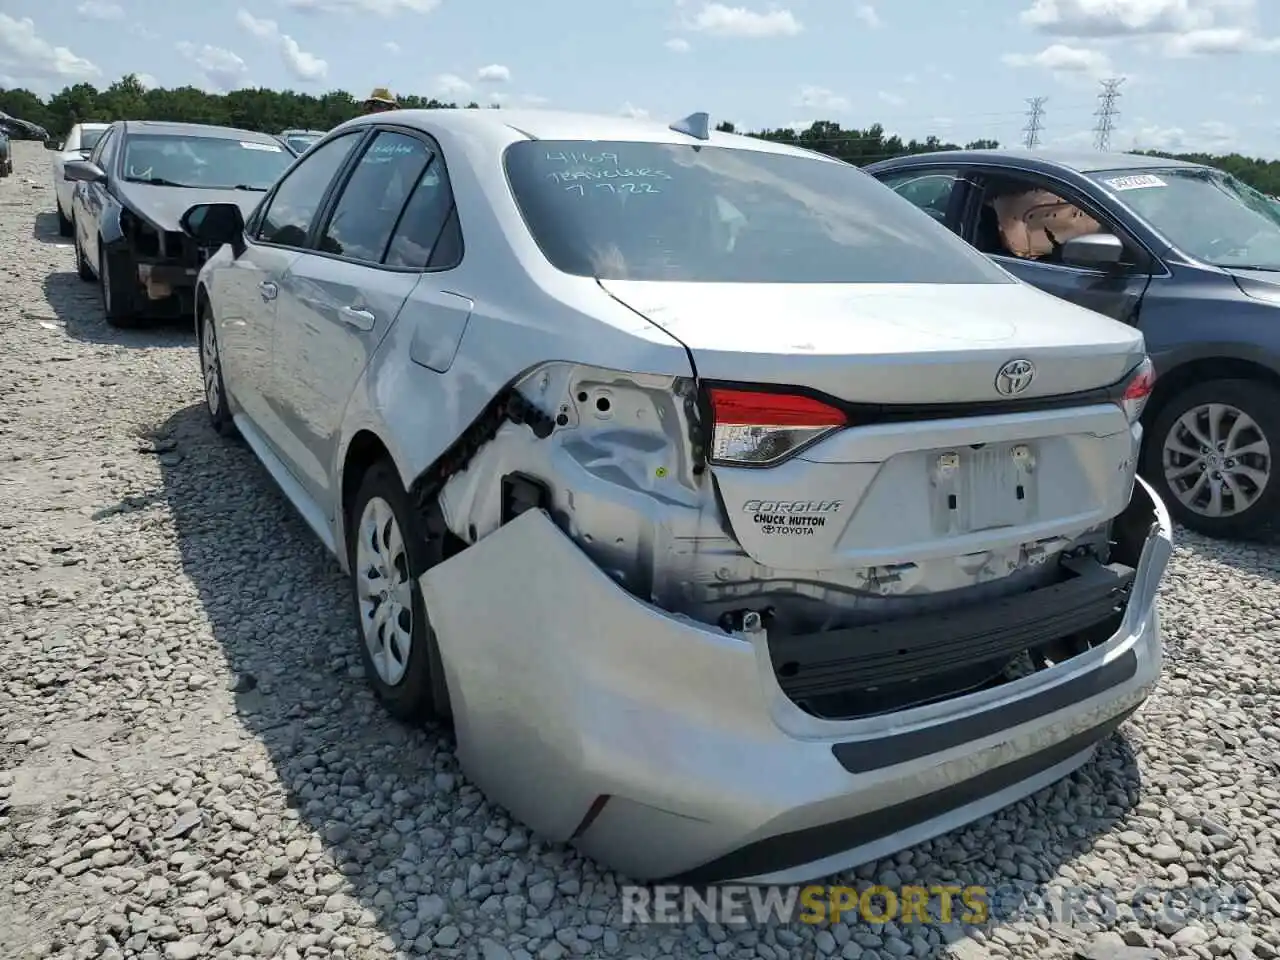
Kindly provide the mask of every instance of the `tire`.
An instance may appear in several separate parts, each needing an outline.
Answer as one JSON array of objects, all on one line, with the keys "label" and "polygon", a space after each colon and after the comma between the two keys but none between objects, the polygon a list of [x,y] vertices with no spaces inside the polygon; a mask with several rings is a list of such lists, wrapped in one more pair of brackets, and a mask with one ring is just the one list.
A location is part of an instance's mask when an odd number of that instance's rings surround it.
[{"label": "tire", "polygon": [[205,390],[206,407],[213,430],[222,436],[234,436],[237,432],[230,410],[221,365],[220,351],[214,321],[206,304],[200,310],[198,330],[198,344],[200,368]]},{"label": "tire", "polygon": [[80,243],[78,233],[73,222],[73,230],[74,242],[73,240],[75,264],[77,275],[82,281],[89,282],[94,282],[96,278],[91,268],[86,260]]},{"label": "tire", "polygon": [[[394,718],[414,725],[429,720],[447,723],[450,719],[449,695],[439,651],[417,580],[439,554],[421,534],[417,516],[393,466],[383,459],[367,469],[348,512],[347,541],[356,631],[365,670],[376,697]],[[403,605],[394,603],[396,589],[388,595],[399,632],[374,626],[377,610],[389,600],[376,601],[379,580],[407,578],[407,585],[398,592],[409,601],[409,630],[404,632]],[[407,657],[396,643],[378,644],[377,637],[392,638],[409,636]],[[400,650],[400,657],[385,653],[375,660],[369,637],[383,651]],[[389,550],[387,532],[398,529],[400,550],[393,541]],[[380,567],[392,574],[391,578],[367,576]]]},{"label": "tire", "polygon": [[105,318],[108,325],[120,329],[131,329],[139,325],[140,316],[128,291],[120,291],[110,272],[110,262],[100,239],[99,246],[98,279]]},{"label": "tire", "polygon": [[[1173,518],[1191,530],[1218,539],[1269,541],[1280,531],[1280,476],[1276,475],[1280,453],[1280,390],[1259,380],[1225,379],[1196,384],[1169,398],[1159,410],[1144,441],[1143,472],[1165,502]],[[1212,515],[1214,476],[1219,478],[1218,515]],[[1218,440],[1217,449],[1196,439],[1189,426],[1205,441]],[[1212,435],[1211,414],[1217,412],[1217,436]],[[1210,404],[1226,410],[1210,411]]]},{"label": "tire", "polygon": [[59,201],[56,205],[56,211],[58,220],[59,234],[64,237],[70,237],[73,233],[73,222],[64,214]]}]

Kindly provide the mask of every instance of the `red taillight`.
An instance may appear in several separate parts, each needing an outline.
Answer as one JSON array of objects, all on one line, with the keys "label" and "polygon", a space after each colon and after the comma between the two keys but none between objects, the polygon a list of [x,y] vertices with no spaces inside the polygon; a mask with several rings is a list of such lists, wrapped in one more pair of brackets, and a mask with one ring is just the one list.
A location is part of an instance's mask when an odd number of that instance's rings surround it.
[{"label": "red taillight", "polygon": [[713,424],[711,459],[713,463],[743,466],[766,466],[785,459],[824,435],[847,425],[847,419],[840,410],[819,400],[794,394],[712,387],[709,392]]},{"label": "red taillight", "polygon": [[1155,380],[1155,371],[1150,359],[1145,359],[1139,366],[1127,384],[1122,396],[1121,404],[1131,424],[1139,419],[1152,392]]}]

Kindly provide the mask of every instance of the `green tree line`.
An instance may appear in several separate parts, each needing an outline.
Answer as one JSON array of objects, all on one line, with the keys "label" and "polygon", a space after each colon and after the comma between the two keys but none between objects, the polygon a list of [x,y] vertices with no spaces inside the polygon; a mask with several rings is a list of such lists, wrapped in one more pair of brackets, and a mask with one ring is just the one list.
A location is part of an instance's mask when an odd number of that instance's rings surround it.
[{"label": "green tree line", "polygon": [[[236,90],[225,94],[210,93],[191,86],[146,89],[133,74],[100,89],[86,82],[67,87],[45,100],[26,88],[0,89],[0,110],[44,127],[54,137],[63,136],[75,122],[141,119],[198,122],[271,132],[292,128],[327,130],[359,114],[361,102],[347,91],[335,90],[318,95],[261,88]],[[863,129],[841,127],[837,122],[820,120],[801,132],[788,127],[751,131],[749,135],[812,149],[859,165],[892,156],[961,148],[976,149],[999,147],[996,139],[954,143],[935,136],[907,139],[887,133],[879,123]],[[1240,155],[1179,154],[1144,151],[1156,155],[1194,161],[1224,169],[1267,194],[1280,195],[1280,162]],[[398,96],[403,108],[479,108],[479,103],[460,104],[418,96]],[[734,123],[722,122],[717,129],[735,133]]]}]

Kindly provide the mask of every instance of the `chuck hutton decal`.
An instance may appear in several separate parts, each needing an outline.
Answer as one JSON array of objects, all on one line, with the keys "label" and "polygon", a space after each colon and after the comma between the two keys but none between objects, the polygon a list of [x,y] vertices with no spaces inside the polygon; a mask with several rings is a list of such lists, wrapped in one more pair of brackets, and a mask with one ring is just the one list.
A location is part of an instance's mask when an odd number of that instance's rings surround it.
[{"label": "chuck hutton decal", "polygon": [[752,515],[752,521],[763,535],[776,536],[812,535],[815,528],[825,526],[828,517],[837,514],[843,506],[842,500],[785,500],[779,501],[754,499],[744,502],[743,512]]}]

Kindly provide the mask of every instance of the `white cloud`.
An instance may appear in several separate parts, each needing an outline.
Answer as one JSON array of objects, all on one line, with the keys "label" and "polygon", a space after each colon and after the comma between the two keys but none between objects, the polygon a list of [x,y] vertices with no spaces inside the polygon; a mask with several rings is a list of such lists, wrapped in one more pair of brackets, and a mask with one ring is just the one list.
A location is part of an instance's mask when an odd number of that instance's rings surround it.
[{"label": "white cloud", "polygon": [[511,81],[511,73],[508,67],[500,64],[491,64],[480,68],[477,72],[477,81],[484,83],[505,83]]},{"label": "white cloud", "polygon": [[460,77],[454,74],[440,74],[435,79],[435,90],[439,96],[452,97],[468,94],[472,91],[472,85]]},{"label": "white cloud", "polygon": [[26,86],[43,87],[48,83],[74,82],[96,78],[102,73],[94,63],[74,53],[66,47],[52,45],[36,33],[34,22],[30,18],[16,19],[0,12],[0,86]]},{"label": "white cloud", "polygon": [[688,25],[691,30],[729,37],[758,38],[798,35],[804,27],[788,9],[776,9],[763,14],[743,7],[732,7],[719,3],[707,3],[693,18]]},{"label": "white cloud", "polygon": [[148,73],[140,73],[135,75],[140,86],[145,90],[157,89],[160,85],[159,81],[152,75]]},{"label": "white cloud", "polygon": [[870,28],[879,28],[883,23],[875,7],[869,3],[863,3],[856,8],[855,12],[855,16]]},{"label": "white cloud", "polygon": [[648,119],[650,115],[649,111],[635,106],[629,102],[625,102],[619,112],[623,116],[635,119]]},{"label": "white cloud", "polygon": [[287,69],[297,79],[304,82],[315,82],[326,77],[328,72],[328,65],[326,61],[313,54],[302,49],[296,40],[291,36],[280,32],[278,24],[274,20],[258,18],[241,8],[237,13],[236,20],[241,27],[256,38],[276,44]]},{"label": "white cloud", "polygon": [[816,112],[844,112],[850,110],[850,104],[847,98],[839,95],[828,89],[815,86],[802,86],[794,105],[805,107]]},{"label": "white cloud", "polygon": [[1240,132],[1230,125],[1219,121],[1206,121],[1190,129],[1178,126],[1165,126],[1138,121],[1134,126],[1117,130],[1112,136],[1112,146],[1132,150],[1158,150],[1166,152],[1201,152],[1217,153],[1238,148],[1240,141]]},{"label": "white cloud", "polygon": [[124,10],[120,5],[104,0],[86,0],[77,6],[77,13],[86,18],[97,20],[118,20],[124,18]]},{"label": "white cloud", "polygon": [[1174,33],[1207,27],[1213,23],[1215,3],[1211,0],[1036,0],[1019,16],[1023,23],[1042,32],[1066,36],[1089,37]]},{"label": "white cloud", "polygon": [[275,39],[278,35],[278,25],[275,21],[268,19],[260,19],[243,9],[239,9],[236,15],[236,23],[252,35],[260,39]]},{"label": "white cloud", "polygon": [[546,105],[549,101],[546,97],[534,94],[521,94],[518,99],[523,103],[532,107],[537,107]]},{"label": "white cloud", "polygon": [[398,56],[402,51],[400,45],[393,41],[389,41],[383,44],[384,49],[393,56]]},{"label": "white cloud", "polygon": [[307,82],[315,82],[327,76],[328,66],[326,61],[300,48],[295,39],[288,35],[281,35],[280,42],[281,53],[287,67],[297,79]]},{"label": "white cloud", "polygon": [[900,107],[906,104],[905,98],[887,91],[879,91],[877,95],[880,101],[892,107]]},{"label": "white cloud", "polygon": [[497,91],[486,91],[485,96],[486,102],[490,104],[501,105],[509,101],[509,95],[505,93]]},{"label": "white cloud", "polygon": [[1211,27],[1187,32],[1169,37],[1163,46],[1166,56],[1181,57],[1224,55],[1251,52],[1273,52],[1280,49],[1280,38],[1263,39],[1254,32],[1242,27]]},{"label": "white cloud", "polygon": [[199,69],[209,84],[219,90],[231,90],[243,85],[248,73],[248,67],[244,60],[232,51],[206,44],[198,47],[190,42],[183,41],[175,45],[179,52]]},{"label": "white cloud", "polygon": [[145,41],[152,42],[161,39],[160,34],[152,30],[140,23],[135,22],[130,24],[129,29],[129,33],[136,36]]},{"label": "white cloud", "polygon": [[284,0],[285,5],[302,12],[322,13],[371,14],[388,17],[404,13],[426,14],[436,9],[441,0]]},{"label": "white cloud", "polygon": [[1060,74],[1082,74],[1092,76],[1101,76],[1110,74],[1112,68],[1108,57],[1102,52],[1085,48],[1074,47],[1064,44],[1054,44],[1035,54],[1006,54],[1002,59],[1007,65],[1015,67],[1036,67]]},{"label": "white cloud", "polygon": [[692,47],[688,41],[679,37],[675,37],[666,41],[664,45],[669,51],[677,53],[687,53],[691,51]]}]

